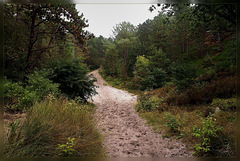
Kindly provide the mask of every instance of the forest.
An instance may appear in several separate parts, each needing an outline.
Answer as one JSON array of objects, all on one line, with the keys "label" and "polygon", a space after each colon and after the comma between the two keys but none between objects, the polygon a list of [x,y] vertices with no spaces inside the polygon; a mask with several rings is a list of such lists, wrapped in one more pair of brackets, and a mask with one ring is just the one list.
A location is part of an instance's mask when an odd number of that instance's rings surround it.
[{"label": "forest", "polygon": [[236,57],[236,5],[232,4],[163,4],[149,5],[149,11],[158,10],[158,15],[136,26],[127,21],[116,24],[112,31],[113,36],[108,38],[101,36],[97,37],[86,29],[89,25],[83,13],[77,12],[75,4],[4,4],[4,120],[4,157],[107,157],[103,142],[104,138],[100,131],[96,128],[97,120],[94,114],[98,107],[91,99],[98,94],[97,78],[90,73],[97,70],[106,82],[114,88],[128,91],[138,97],[134,107],[138,115],[145,120],[153,129],[155,133],[161,133],[163,138],[170,138],[179,140],[188,146],[194,152],[193,156],[202,157],[231,157],[236,156],[237,144],[237,107],[236,90],[237,86]]}]

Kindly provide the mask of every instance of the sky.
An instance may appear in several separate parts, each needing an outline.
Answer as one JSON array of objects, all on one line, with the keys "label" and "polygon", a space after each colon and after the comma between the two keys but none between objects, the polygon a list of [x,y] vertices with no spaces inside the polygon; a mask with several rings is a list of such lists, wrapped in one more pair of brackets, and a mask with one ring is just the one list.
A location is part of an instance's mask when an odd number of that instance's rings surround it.
[{"label": "sky", "polygon": [[152,12],[148,11],[149,7],[153,4],[77,4],[76,7],[78,11],[84,15],[84,18],[88,20],[89,27],[85,28],[87,30],[92,33],[97,37],[101,35],[106,38],[111,37],[112,33],[113,27],[122,22],[125,21],[129,22],[135,26],[140,25],[138,24],[142,23],[148,19],[151,19],[158,14],[158,13],[157,9]]}]

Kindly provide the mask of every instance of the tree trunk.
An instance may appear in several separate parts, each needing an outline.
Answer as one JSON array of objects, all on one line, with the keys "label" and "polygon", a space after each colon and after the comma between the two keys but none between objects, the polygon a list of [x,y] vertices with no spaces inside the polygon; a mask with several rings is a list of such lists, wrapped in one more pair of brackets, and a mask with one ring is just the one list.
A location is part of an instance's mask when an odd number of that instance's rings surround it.
[{"label": "tree trunk", "polygon": [[187,53],[187,59],[188,57],[189,52],[188,54],[189,45],[188,42],[189,44],[188,39],[187,37],[186,51]]},{"label": "tree trunk", "polygon": [[30,65],[31,60],[32,56],[32,52],[33,46],[35,42],[34,39],[35,35],[34,26],[35,28],[36,15],[37,11],[36,8],[35,8],[32,13],[31,18],[31,22],[30,35],[28,47],[27,63],[28,64],[27,67],[27,69]]},{"label": "tree trunk", "polygon": [[128,76],[127,66],[127,62],[128,52],[128,48],[127,46],[126,57],[125,70],[126,76],[126,80]]},{"label": "tree trunk", "polygon": [[218,43],[220,52],[222,52],[223,51],[222,42],[220,35],[220,33],[218,33]]},{"label": "tree trunk", "polygon": [[204,57],[205,53],[204,45],[205,41],[206,33],[205,28],[204,30],[203,26],[201,26],[200,31],[201,35],[200,44],[200,49],[201,57]]},{"label": "tree trunk", "polygon": [[182,53],[186,52],[185,51],[185,46],[184,48],[185,43],[183,41],[182,46]]}]

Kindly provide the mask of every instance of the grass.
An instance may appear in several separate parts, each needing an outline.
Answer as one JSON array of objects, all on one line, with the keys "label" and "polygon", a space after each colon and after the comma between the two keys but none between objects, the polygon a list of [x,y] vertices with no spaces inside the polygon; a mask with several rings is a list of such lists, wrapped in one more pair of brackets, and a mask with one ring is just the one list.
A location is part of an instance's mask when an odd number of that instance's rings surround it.
[{"label": "grass", "polygon": [[[206,114],[208,110],[208,105],[196,105],[192,107],[181,106],[172,106],[168,105],[170,106],[164,112],[159,112],[159,110],[150,111],[142,111],[138,112],[140,116],[146,120],[148,124],[152,126],[156,133],[163,133],[163,137],[179,139],[187,145],[189,149],[194,150],[194,146],[200,143],[200,139],[193,137],[193,129],[194,125],[201,129],[202,123],[201,119],[206,120]],[[219,133],[219,138],[220,138],[219,142],[225,142],[223,146],[215,145],[214,142],[212,153],[207,155],[218,156],[222,156],[227,157],[236,155],[235,146],[237,136],[236,131],[236,113],[228,111],[221,111],[215,114],[216,122],[216,126],[220,127],[224,127],[223,133]],[[173,128],[177,129],[174,132]]]},{"label": "grass", "polygon": [[23,124],[19,125],[12,123],[12,132],[9,133],[8,138],[6,144],[4,153],[6,157],[58,157],[61,151],[57,150],[59,144],[66,144],[69,137],[74,139],[73,154],[66,156],[69,157],[99,157],[104,156],[105,153],[102,144],[102,137],[99,132],[96,128],[96,122],[93,116],[94,106],[90,104],[80,104],[74,101],[69,101],[65,98],[61,98],[55,99],[51,97],[44,101],[36,104],[27,112],[27,116],[26,120]]},{"label": "grass", "polygon": [[103,69],[99,70],[99,73],[106,82],[113,87],[116,87],[114,88],[125,90],[129,92],[130,93],[134,93],[132,94],[138,95],[139,93],[140,92],[132,87],[133,85],[134,87],[134,82],[131,81],[131,78],[128,78],[128,80],[123,80],[118,78],[110,77],[112,76],[107,76],[105,75],[103,70],[101,70]]}]

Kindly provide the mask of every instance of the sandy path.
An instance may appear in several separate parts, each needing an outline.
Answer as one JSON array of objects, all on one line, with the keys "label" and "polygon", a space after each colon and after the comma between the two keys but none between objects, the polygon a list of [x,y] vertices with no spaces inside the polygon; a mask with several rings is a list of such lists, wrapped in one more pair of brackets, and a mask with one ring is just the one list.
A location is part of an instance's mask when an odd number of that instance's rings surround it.
[{"label": "sandy path", "polygon": [[91,73],[97,78],[96,85],[100,88],[97,88],[98,95],[93,96],[93,103],[97,105],[96,115],[98,120],[98,124],[101,132],[105,135],[104,146],[106,147],[107,151],[109,157],[187,157],[192,156],[192,152],[187,151],[185,145],[175,140],[171,141],[168,139],[163,139],[161,135],[155,133],[150,126],[146,125],[146,121],[138,116],[134,108],[134,105],[137,99],[137,97],[125,91],[114,88],[109,85],[104,87],[103,83],[106,83],[99,74],[97,69]]}]

